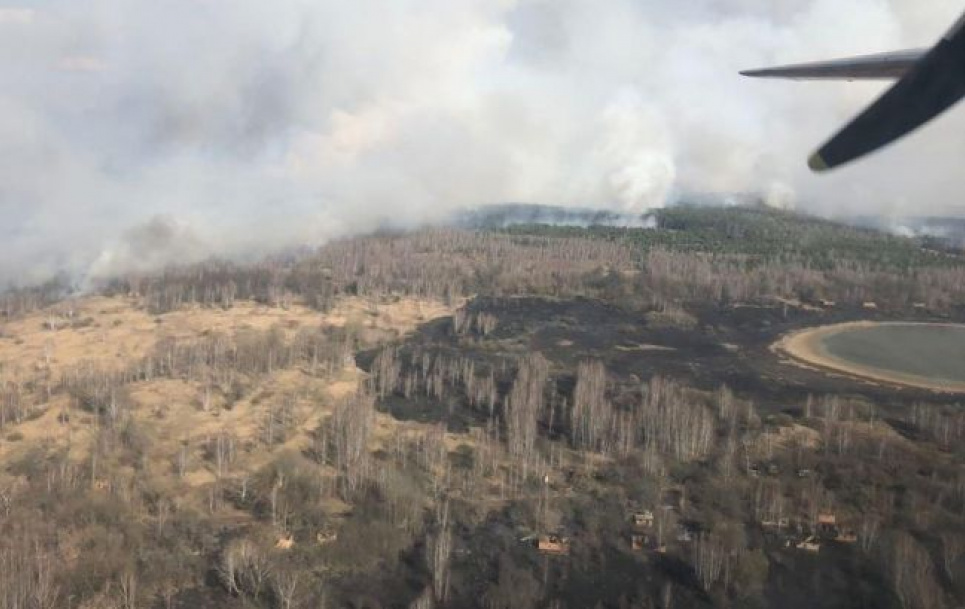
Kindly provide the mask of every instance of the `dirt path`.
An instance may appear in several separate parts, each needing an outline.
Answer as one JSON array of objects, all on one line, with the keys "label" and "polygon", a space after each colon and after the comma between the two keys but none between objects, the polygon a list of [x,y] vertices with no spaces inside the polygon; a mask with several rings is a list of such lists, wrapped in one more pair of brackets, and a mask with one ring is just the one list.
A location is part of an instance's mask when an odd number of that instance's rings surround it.
[{"label": "dirt path", "polygon": [[826,339],[841,332],[884,325],[929,325],[933,326],[962,327],[957,324],[917,324],[910,322],[882,322],[858,321],[808,328],[790,333],[784,336],[772,346],[772,351],[789,356],[793,364],[807,368],[817,368],[827,372],[841,373],[862,379],[902,386],[920,388],[942,393],[965,393],[965,382],[940,381],[912,374],[905,374],[863,365],[838,358],[828,352],[824,344]]}]

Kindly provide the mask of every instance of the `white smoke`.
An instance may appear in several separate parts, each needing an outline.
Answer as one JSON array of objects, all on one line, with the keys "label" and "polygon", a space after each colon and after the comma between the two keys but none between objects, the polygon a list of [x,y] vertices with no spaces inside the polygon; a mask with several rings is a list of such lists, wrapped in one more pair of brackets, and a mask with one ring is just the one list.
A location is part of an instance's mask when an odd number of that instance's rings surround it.
[{"label": "white smoke", "polygon": [[156,215],[145,223],[125,231],[121,238],[116,240],[103,249],[91,265],[89,272],[91,277],[110,277],[124,272],[135,271],[146,272],[172,264],[187,264],[199,261],[209,256],[212,252],[194,233],[192,228],[172,218]]},{"label": "white smoke", "polygon": [[738,77],[743,68],[932,44],[957,17],[962,6],[949,0],[855,0],[844,6],[838,1],[662,0],[392,0],[279,0],[269,3],[240,0],[43,0],[0,0],[0,204],[4,250],[0,279],[31,279],[54,270],[102,273],[163,263],[171,257],[130,247],[130,231],[160,217],[195,244],[187,252],[232,254],[309,243],[376,226],[387,218],[421,223],[463,206],[506,201],[548,202],[635,212],[661,206],[681,192],[759,192],[768,203],[827,213],[924,210],[948,212],[965,180],[959,169],[963,112],[953,113],[901,145],[829,178],[814,178],[803,165],[808,153],[882,89],[883,85],[761,82]]}]

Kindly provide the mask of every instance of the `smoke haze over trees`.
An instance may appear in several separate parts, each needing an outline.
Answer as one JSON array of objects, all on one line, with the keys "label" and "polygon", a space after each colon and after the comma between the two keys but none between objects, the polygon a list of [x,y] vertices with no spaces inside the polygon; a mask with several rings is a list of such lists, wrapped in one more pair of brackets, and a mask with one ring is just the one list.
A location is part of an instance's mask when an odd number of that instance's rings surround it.
[{"label": "smoke haze over trees", "polygon": [[948,212],[962,179],[956,162],[963,115],[954,112],[906,143],[828,179],[814,179],[803,168],[805,154],[872,97],[881,85],[766,83],[744,81],[735,72],[756,65],[928,45],[939,37],[962,9],[953,1],[859,0],[844,7],[830,0],[758,3],[712,0],[693,3],[617,0],[602,7],[586,0],[475,0],[415,2],[272,2],[101,0],[90,2],[4,0],[0,7],[0,76],[7,85],[0,97],[0,194],[5,248],[0,280],[43,280],[56,271],[98,276],[220,254],[231,255],[321,241],[371,228],[387,217],[416,223],[467,205],[507,201],[531,201],[638,211],[663,205],[682,192],[760,192],[773,203],[796,203],[814,210],[891,214],[911,209]]}]

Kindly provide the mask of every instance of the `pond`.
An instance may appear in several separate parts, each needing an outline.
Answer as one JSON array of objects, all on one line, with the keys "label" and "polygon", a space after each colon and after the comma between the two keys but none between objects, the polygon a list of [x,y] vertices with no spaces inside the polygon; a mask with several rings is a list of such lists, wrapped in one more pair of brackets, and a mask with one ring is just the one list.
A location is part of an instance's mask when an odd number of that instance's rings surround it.
[{"label": "pond", "polygon": [[809,329],[784,338],[778,346],[798,360],[858,376],[945,391],[965,391],[965,325],[943,324],[858,322]]}]

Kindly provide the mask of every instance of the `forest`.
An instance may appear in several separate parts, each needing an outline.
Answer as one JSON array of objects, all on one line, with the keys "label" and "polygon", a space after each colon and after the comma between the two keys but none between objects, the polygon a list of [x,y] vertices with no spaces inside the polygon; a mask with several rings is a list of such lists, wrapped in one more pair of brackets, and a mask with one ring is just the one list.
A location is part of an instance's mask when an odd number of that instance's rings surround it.
[{"label": "forest", "polygon": [[860,382],[782,363],[770,346],[789,330],[846,320],[965,321],[965,254],[955,248],[761,207],[681,207],[656,211],[652,227],[484,223],[382,231],[267,257],[254,264],[217,260],[104,279],[82,293],[66,275],[39,286],[12,287],[0,296],[0,608],[361,607],[526,609],[732,607],[866,607],[936,609],[965,604],[965,414],[958,396]]}]

